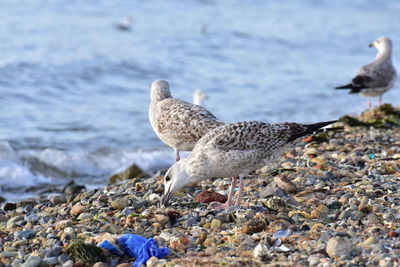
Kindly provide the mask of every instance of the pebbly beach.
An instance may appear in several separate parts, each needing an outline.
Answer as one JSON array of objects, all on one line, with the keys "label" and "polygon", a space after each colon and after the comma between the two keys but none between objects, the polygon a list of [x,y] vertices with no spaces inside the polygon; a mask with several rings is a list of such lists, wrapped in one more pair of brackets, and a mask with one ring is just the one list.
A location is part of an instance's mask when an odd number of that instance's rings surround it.
[{"label": "pebbly beach", "polygon": [[226,202],[226,193],[231,182],[227,179],[215,178],[184,189],[173,196],[169,207],[163,208],[158,204],[164,191],[162,175],[151,176],[137,173],[123,181],[90,191],[79,188],[65,193],[23,200],[15,203],[3,201],[0,211],[0,266],[131,266],[137,259],[124,255],[119,256],[98,246],[105,240],[116,246],[120,237],[126,234],[130,234],[153,239],[159,248],[168,248],[170,254],[164,258],[150,257],[144,266],[400,266],[400,110],[385,104],[356,117],[344,116],[333,126],[338,129],[306,138],[286,152],[271,165],[260,169],[245,179],[242,205],[221,210],[209,210],[206,205],[212,201]]}]

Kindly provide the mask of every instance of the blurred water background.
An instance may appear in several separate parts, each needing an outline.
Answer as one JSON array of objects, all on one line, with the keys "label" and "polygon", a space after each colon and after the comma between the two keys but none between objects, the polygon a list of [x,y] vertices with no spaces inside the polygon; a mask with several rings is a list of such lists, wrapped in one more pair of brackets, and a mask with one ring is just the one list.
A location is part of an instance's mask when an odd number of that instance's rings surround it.
[{"label": "blurred water background", "polygon": [[[154,79],[169,80],[173,96],[191,101],[193,90],[200,88],[211,97],[203,104],[222,120],[235,121],[254,119],[270,122],[289,121],[308,122],[333,119],[345,114],[356,114],[366,108],[366,98],[331,89],[347,82],[353,77],[360,66],[373,60],[377,50],[366,47],[370,42],[383,35],[391,37],[394,44],[394,64],[399,67],[400,43],[400,2],[396,0],[277,1],[205,0],[92,1],[86,0],[3,0],[0,11],[0,196],[13,200],[36,194],[36,190],[25,192],[28,187],[44,184],[55,184],[61,186],[73,178],[89,188],[105,184],[109,175],[134,163],[149,171],[166,167],[175,160],[172,150],[161,143],[151,129],[147,115],[150,85]],[[133,22],[131,31],[117,31],[113,25],[125,16],[132,16]],[[399,85],[383,96],[384,101],[399,105]]]}]

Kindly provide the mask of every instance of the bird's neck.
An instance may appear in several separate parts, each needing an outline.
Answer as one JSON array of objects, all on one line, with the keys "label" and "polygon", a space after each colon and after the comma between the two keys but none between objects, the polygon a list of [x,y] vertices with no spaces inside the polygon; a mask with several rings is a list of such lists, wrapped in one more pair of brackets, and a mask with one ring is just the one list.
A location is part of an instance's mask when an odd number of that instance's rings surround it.
[{"label": "bird's neck", "polygon": [[384,49],[378,50],[378,52],[376,56],[376,60],[382,61],[391,60],[392,53],[392,49],[390,48],[386,48]]},{"label": "bird's neck", "polygon": [[151,102],[156,103],[162,100],[167,98],[171,98],[172,97],[170,91],[168,90],[164,90],[161,89],[157,90],[152,90],[151,93]]},{"label": "bird's neck", "polygon": [[196,96],[195,96],[193,100],[193,104],[199,105],[203,104],[200,102],[202,102],[201,98]]}]

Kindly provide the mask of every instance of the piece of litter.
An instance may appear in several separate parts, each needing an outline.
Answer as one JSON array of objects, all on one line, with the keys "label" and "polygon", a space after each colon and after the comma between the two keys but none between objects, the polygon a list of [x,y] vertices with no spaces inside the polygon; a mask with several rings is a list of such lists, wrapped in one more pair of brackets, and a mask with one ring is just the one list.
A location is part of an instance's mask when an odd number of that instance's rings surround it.
[{"label": "piece of litter", "polygon": [[131,265],[134,267],[138,267],[146,264],[147,260],[154,256],[158,258],[163,258],[170,254],[169,248],[158,248],[157,244],[153,238],[148,239],[144,237],[132,234],[126,234],[119,238],[118,239],[118,245],[120,246],[121,250],[112,244],[106,240],[102,242],[99,246],[109,250],[113,253],[119,256],[123,255],[122,251],[127,255],[135,259],[135,262]]}]

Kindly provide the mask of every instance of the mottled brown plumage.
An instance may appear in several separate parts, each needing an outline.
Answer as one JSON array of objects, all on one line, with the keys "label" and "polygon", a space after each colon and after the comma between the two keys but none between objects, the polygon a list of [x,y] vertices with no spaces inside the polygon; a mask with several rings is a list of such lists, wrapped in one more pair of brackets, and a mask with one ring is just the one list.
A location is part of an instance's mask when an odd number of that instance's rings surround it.
[{"label": "mottled brown plumage", "polygon": [[151,90],[151,101],[149,109],[149,119],[154,131],[161,140],[176,151],[177,155],[177,160],[179,160],[179,151],[188,151],[192,150],[197,141],[209,131],[223,124],[223,122],[218,120],[215,116],[203,107],[178,99],[172,97],[170,93],[169,86],[166,81],[157,80],[152,83]]},{"label": "mottled brown plumage", "polygon": [[[182,160],[174,164],[167,172],[165,176],[165,188],[166,192],[163,198],[163,204],[167,203],[173,192],[178,190],[189,184],[199,182],[214,177],[234,177],[231,188],[235,187],[237,176],[240,180],[237,205],[240,203],[240,196],[243,186],[242,180],[243,176],[268,164],[272,158],[279,156],[286,146],[290,144],[297,139],[312,134],[319,129],[335,122],[335,121],[322,122],[313,124],[281,123],[273,124],[256,121],[245,121],[220,126],[210,131],[198,141],[189,157]],[[212,206],[215,208],[223,208],[231,205],[233,191],[231,191],[228,198],[228,202],[222,206],[219,204]]]}]

